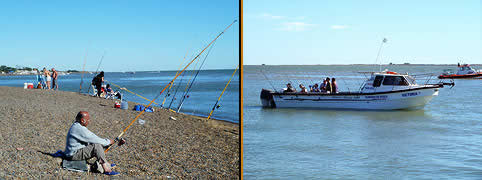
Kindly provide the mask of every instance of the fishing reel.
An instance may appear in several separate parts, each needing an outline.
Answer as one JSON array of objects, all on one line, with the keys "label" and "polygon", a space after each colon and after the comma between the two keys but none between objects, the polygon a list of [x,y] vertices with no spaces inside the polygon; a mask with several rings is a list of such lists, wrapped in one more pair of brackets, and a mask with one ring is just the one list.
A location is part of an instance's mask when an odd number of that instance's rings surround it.
[{"label": "fishing reel", "polygon": [[114,141],[117,142],[118,142],[118,146],[120,146],[126,143],[126,140],[124,138],[120,138],[116,137]]}]

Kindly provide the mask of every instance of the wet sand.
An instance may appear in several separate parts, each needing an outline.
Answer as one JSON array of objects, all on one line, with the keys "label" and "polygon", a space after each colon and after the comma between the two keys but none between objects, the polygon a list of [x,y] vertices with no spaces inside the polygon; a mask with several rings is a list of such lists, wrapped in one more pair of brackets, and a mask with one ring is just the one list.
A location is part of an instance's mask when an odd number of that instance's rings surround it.
[{"label": "wet sand", "polygon": [[[99,178],[108,176],[99,173],[66,171],[60,166],[61,158],[55,158],[47,154],[56,152],[65,148],[66,135],[78,112],[82,110],[90,112],[91,121],[87,128],[102,138],[116,138],[140,112],[131,110],[136,103],[129,102],[129,110],[114,109],[114,100],[107,100],[83,95],[73,92],[17,88],[13,87],[0,87],[0,144],[0,177],[7,178],[69,178]],[[240,171],[239,136],[239,124],[215,120],[205,120],[205,118],[171,112],[167,110],[155,108],[155,112],[143,114],[140,119],[145,120],[145,124],[134,123],[123,137],[127,139],[127,145],[113,147],[107,154],[107,160],[118,165],[114,170],[121,173],[118,178],[130,177],[135,178],[167,178],[184,179],[188,178],[215,179],[238,179]]]}]

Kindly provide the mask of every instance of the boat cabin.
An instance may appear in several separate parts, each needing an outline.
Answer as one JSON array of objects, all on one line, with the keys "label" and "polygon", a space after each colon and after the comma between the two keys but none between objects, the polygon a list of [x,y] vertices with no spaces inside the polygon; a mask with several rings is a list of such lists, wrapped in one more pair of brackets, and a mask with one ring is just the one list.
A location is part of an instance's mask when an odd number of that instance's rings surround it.
[{"label": "boat cabin", "polygon": [[384,72],[380,73],[374,73],[363,85],[361,89],[362,94],[363,93],[380,92],[400,90],[413,88],[414,86],[418,86],[416,83],[415,79],[408,75],[404,75],[392,72]]},{"label": "boat cabin", "polygon": [[469,66],[471,65],[466,64],[458,66],[459,68],[457,74],[458,75],[460,75],[473,74],[477,72],[471,67]]}]

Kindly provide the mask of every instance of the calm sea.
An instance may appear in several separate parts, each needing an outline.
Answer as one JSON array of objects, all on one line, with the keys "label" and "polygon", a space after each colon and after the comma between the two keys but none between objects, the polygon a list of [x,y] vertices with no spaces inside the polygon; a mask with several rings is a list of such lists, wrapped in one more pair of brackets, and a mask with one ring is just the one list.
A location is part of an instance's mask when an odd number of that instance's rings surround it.
[{"label": "calm sea", "polygon": [[[262,88],[271,89],[283,89],[288,81],[297,85],[301,83],[308,85],[321,82],[321,78],[336,77],[340,91],[357,91],[366,77],[360,71],[379,71],[379,66],[354,65],[336,66],[316,65],[318,66],[244,66],[243,105],[244,178],[249,179],[482,179],[482,80],[455,80],[455,87],[442,88],[437,96],[421,110],[409,111],[364,111],[342,110],[270,109],[261,107],[259,96]],[[440,81],[434,76],[430,77],[430,74],[439,74],[445,69],[456,70],[455,66],[415,66],[397,65],[381,67],[389,70],[417,75],[418,83],[430,82],[435,83]]]},{"label": "calm sea", "polygon": [[[230,70],[206,70],[200,71],[190,90],[189,96],[184,102],[180,112],[190,114],[207,117],[208,115],[232,74],[234,69]],[[153,72],[135,72],[135,74],[118,72],[105,72],[105,80],[125,88],[146,98],[153,100],[175,75],[177,71],[155,71]],[[215,110],[212,117],[218,119],[239,123],[239,76],[236,74],[224,93],[219,103],[220,107]],[[187,83],[194,75],[194,71],[186,71],[184,76],[180,76],[176,79],[175,84],[171,89],[170,96],[165,100],[164,107],[171,107],[171,109],[177,110],[180,101],[185,91]],[[72,74],[68,75],[59,76],[58,82],[60,85],[60,90],[78,92],[81,80],[81,74]],[[24,82],[36,83],[36,76],[31,75],[29,76],[0,76],[0,86],[6,86],[23,87]],[[150,102],[123,90],[120,90],[126,100],[146,104]],[[82,93],[87,93],[92,79],[96,75],[86,73],[83,78]],[[158,98],[155,102],[161,105],[164,100],[168,90],[166,90]],[[119,90],[119,88],[112,86],[113,90]],[[175,96],[175,100],[171,99]],[[154,104],[152,106],[160,106]]]}]

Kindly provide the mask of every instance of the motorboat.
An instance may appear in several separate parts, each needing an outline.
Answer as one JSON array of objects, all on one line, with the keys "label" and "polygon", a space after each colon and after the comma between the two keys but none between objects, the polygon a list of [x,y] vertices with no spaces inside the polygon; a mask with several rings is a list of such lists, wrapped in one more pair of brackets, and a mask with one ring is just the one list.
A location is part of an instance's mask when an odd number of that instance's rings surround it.
[{"label": "motorboat", "polygon": [[464,64],[462,65],[458,64],[458,70],[456,74],[447,71],[443,73],[444,74],[438,76],[439,79],[451,79],[470,78],[482,78],[482,73],[480,70],[476,70],[472,68],[469,64]]},{"label": "motorboat", "polygon": [[261,102],[263,107],[276,108],[304,108],[327,109],[349,109],[372,110],[387,110],[410,109],[419,109],[424,107],[435,96],[439,95],[439,89],[447,85],[455,86],[453,82],[449,83],[441,82],[437,84],[417,84],[414,78],[407,74],[401,74],[389,71],[371,72],[371,76],[364,82],[358,91],[350,92],[339,92],[335,93],[325,92],[287,92],[287,88],[278,91],[272,90],[262,89],[260,96]]}]

